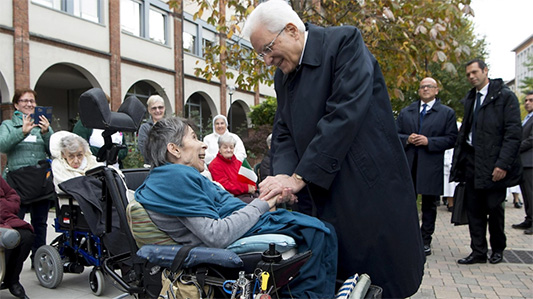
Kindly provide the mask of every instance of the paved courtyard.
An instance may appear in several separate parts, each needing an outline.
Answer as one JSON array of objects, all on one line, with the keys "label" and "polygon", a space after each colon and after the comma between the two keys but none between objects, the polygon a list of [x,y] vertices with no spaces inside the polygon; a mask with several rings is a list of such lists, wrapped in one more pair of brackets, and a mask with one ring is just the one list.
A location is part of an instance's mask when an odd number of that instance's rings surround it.
[{"label": "paved courtyard", "polygon": [[[522,230],[511,229],[511,224],[522,222],[524,215],[524,209],[514,209],[510,196],[506,206],[506,220],[507,250],[505,256],[505,262],[495,265],[489,264],[478,264],[467,266],[457,264],[455,261],[470,254],[468,227],[464,226],[453,226],[450,222],[450,214],[443,205],[438,208],[438,215],[432,248],[433,253],[427,259],[423,282],[419,290],[412,298],[416,299],[423,298],[533,298],[533,260],[529,258],[529,264],[522,263],[520,256],[525,257],[527,263],[528,254],[533,254],[533,236],[524,234]],[[27,260],[21,277],[21,281],[29,297],[35,299],[69,299],[96,298],[90,290],[88,283],[89,267],[81,274],[75,274],[65,273],[61,284],[55,289],[48,289],[41,286],[30,267],[29,260]],[[114,287],[112,281],[106,278],[106,288],[101,298],[112,298],[122,295],[121,291]],[[1,290],[0,298],[13,298],[8,290]],[[48,241],[52,240],[56,234],[50,226],[48,237]],[[53,223],[54,214],[50,213],[49,218],[49,223]]]}]

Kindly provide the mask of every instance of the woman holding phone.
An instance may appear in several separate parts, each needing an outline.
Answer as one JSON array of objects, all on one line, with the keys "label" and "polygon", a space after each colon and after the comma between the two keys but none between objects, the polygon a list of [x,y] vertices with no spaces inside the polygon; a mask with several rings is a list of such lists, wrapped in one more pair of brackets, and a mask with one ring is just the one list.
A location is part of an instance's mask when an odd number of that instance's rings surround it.
[{"label": "woman holding phone", "polygon": [[[15,109],[11,119],[3,121],[0,127],[0,152],[7,154],[7,163],[3,175],[4,180],[8,172],[17,170],[23,167],[37,165],[39,161],[49,158],[48,150],[50,137],[53,133],[49,120],[44,116],[40,115],[38,124],[36,124],[33,118],[36,105],[36,92],[31,89],[23,89],[15,91],[12,102]],[[47,222],[49,206],[51,198],[49,198],[27,204],[21,204],[19,214],[19,218],[24,219],[25,214],[29,211],[31,218],[31,223],[35,232],[35,237],[32,249],[32,261],[35,253],[38,248],[46,243]]]}]

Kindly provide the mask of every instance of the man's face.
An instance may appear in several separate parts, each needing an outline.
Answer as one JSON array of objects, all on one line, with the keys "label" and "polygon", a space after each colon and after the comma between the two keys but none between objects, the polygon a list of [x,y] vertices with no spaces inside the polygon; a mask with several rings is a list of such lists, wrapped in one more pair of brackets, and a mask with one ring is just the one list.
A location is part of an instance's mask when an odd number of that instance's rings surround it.
[{"label": "man's face", "polygon": [[480,68],[478,63],[474,62],[466,67],[466,74],[467,78],[472,86],[476,88],[477,90],[481,90],[487,83],[488,85],[488,68],[486,67],[483,69]]},{"label": "man's face", "polygon": [[527,95],[525,99],[524,105],[525,109],[528,113],[531,113],[533,110],[533,94],[529,95]]},{"label": "man's face", "polygon": [[421,100],[426,103],[429,102],[434,99],[436,95],[437,95],[439,90],[437,84],[437,83],[434,79],[430,78],[424,78],[420,83],[419,90],[418,92]]},{"label": "man's face", "polygon": [[250,35],[250,40],[255,50],[258,54],[263,54],[263,60],[267,66],[273,65],[277,67],[285,74],[292,72],[299,65],[299,61],[303,50],[303,44],[298,29],[293,25],[289,23],[282,31],[276,32],[269,32],[264,26],[260,26]]}]

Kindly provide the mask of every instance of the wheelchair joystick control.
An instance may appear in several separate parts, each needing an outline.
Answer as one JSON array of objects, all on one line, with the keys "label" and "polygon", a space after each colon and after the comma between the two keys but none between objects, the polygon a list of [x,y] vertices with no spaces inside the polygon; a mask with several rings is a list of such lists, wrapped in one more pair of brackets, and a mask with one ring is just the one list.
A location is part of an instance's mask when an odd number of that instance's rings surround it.
[{"label": "wheelchair joystick control", "polygon": [[275,263],[281,261],[282,259],[281,253],[275,249],[275,245],[274,243],[270,243],[269,245],[269,249],[263,252],[262,255],[262,259],[264,262],[271,263]]}]

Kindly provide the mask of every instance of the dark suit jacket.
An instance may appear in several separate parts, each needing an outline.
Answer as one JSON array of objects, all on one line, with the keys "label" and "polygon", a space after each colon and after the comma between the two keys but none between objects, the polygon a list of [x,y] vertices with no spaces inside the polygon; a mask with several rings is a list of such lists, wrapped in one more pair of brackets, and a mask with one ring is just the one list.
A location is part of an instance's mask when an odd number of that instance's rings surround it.
[{"label": "dark suit jacket", "polygon": [[273,147],[272,165],[274,174],[291,174],[295,172],[311,182],[309,190],[317,209],[318,217],[334,225],[339,239],[338,277],[345,279],[354,273],[369,273],[373,283],[384,288],[383,297],[407,297],[416,292],[421,282],[425,257],[423,252],[414,192],[406,159],[397,134],[387,89],[379,65],[365,45],[359,30],[351,26],[324,28],[308,24],[308,37],[301,66],[287,76],[278,69],[275,76],[275,86],[278,103],[272,141]]},{"label": "dark suit jacket", "polygon": [[526,168],[526,167],[530,168],[533,167],[533,116],[531,116],[523,127],[522,132],[522,139],[519,151],[520,151],[520,155],[523,167]]},{"label": "dark suit jacket", "polygon": [[408,137],[413,133],[419,133],[420,100],[416,101],[406,108],[402,109],[397,119],[398,134],[405,150],[410,168],[413,169],[415,153],[417,157],[417,164],[415,183],[417,193],[425,195],[442,195],[443,191],[444,177],[444,153],[446,149],[453,148],[457,137],[457,127],[455,111],[447,106],[443,105],[439,99],[436,99],[435,103],[425,116],[420,134],[428,138],[428,146],[416,146],[407,143]]}]

